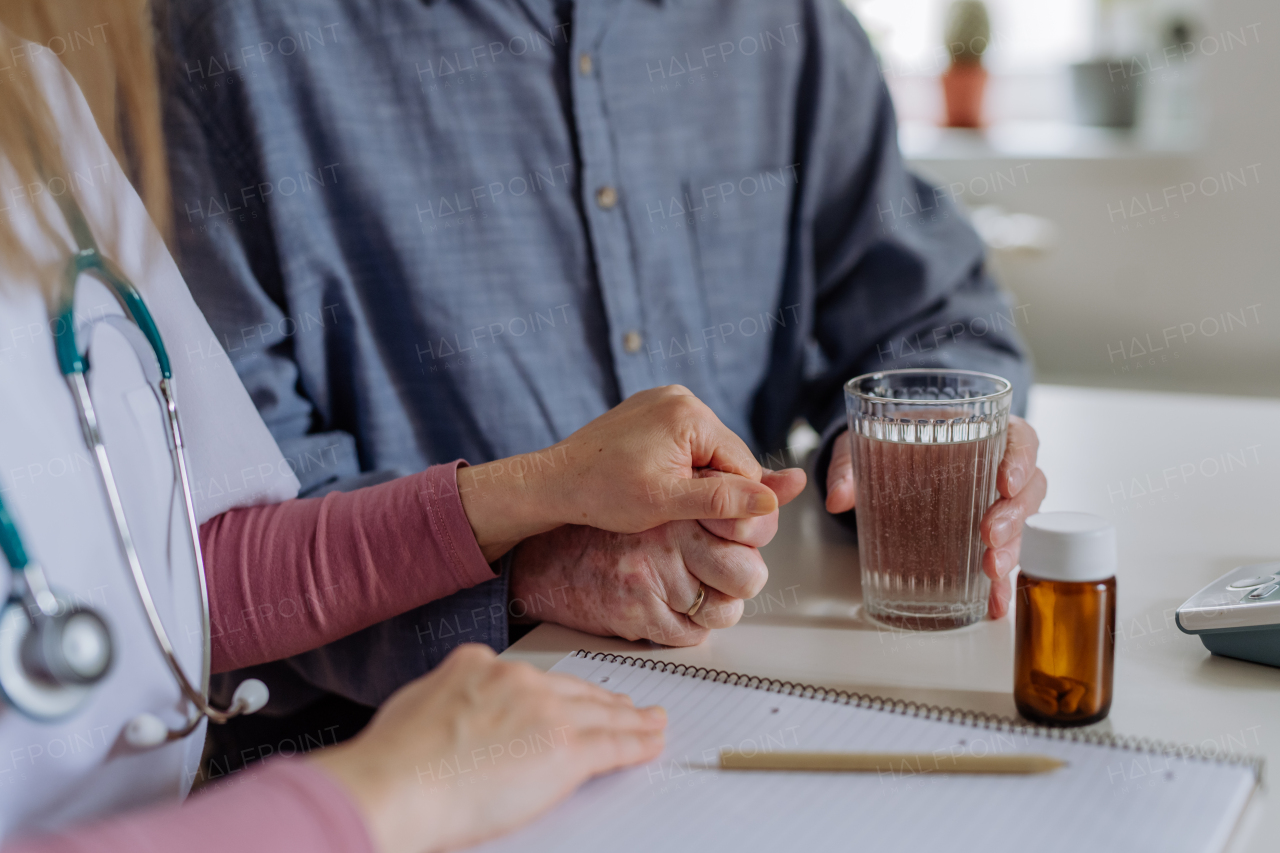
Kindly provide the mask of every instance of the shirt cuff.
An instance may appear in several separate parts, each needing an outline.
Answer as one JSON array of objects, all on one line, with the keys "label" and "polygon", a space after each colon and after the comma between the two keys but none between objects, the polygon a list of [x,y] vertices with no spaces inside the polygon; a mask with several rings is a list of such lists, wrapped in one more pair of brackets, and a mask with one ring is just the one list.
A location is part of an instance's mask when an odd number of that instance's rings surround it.
[{"label": "shirt cuff", "polygon": [[465,460],[457,459],[450,463],[432,466],[418,475],[422,480],[418,493],[422,507],[441,550],[448,558],[448,569],[460,587],[471,587],[493,579],[496,573],[485,559],[465,512],[457,485],[457,469],[468,464]]}]

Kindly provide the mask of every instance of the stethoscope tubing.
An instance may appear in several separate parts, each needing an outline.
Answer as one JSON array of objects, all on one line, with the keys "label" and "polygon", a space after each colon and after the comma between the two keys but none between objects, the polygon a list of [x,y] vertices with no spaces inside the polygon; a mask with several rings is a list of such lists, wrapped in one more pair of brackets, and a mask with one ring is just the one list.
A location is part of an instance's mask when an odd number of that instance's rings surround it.
[{"label": "stethoscope tubing", "polygon": [[[243,713],[253,713],[267,701],[266,687],[253,678],[241,683],[228,710],[212,707],[207,699],[211,676],[211,614],[208,585],[171,366],[160,332],[139,292],[110,260],[101,254],[76,200],[64,196],[57,199],[78,247],[66,265],[62,281],[61,305],[53,326],[55,354],[61,371],[69,386],[86,446],[92,452],[116,532],[116,537],[160,653],[185,699],[192,705],[180,727],[172,728],[148,711],[135,718],[126,729],[126,740],[137,747],[152,747],[186,737],[206,718],[220,724]],[[87,274],[104,283],[124,312],[127,323],[118,326],[132,346],[163,413],[175,484],[181,492],[200,598],[201,670],[198,688],[183,669],[150,590],[104,440],[86,376],[89,365],[76,340],[74,300],[78,279]],[[40,564],[28,558],[14,523],[0,502],[0,545],[14,575],[14,585],[3,613],[7,620],[15,602],[20,606],[32,605],[30,619],[38,611],[46,618],[56,618],[61,602],[49,585]],[[9,658],[19,654],[16,649],[6,649],[0,689],[19,709],[39,719],[53,719],[74,711],[88,694],[62,693],[62,704],[45,702],[30,686],[30,675],[21,673],[28,665]],[[106,623],[90,610],[82,617],[96,620],[107,644],[106,664],[83,685],[90,686],[104,676],[111,656]]]},{"label": "stethoscope tubing", "polygon": [[200,593],[202,642],[202,660],[200,689],[197,694],[202,700],[196,707],[204,706],[200,711],[207,716],[212,712],[226,719],[227,715],[212,708],[203,699],[209,692],[211,673],[211,609],[206,571],[203,559],[192,489],[185,457],[184,444],[179,414],[174,393],[172,377],[162,380],[159,384],[173,442],[172,453],[179,480],[198,579]]},{"label": "stethoscope tubing", "polygon": [[[115,265],[101,253],[75,200],[60,196],[60,205],[79,247],[69,260],[63,278],[63,304],[59,322],[55,324],[55,348],[61,370],[68,382],[81,420],[85,440],[96,461],[100,480],[112,512],[119,543],[160,652],[182,692],[195,709],[180,729],[168,729],[166,740],[180,739],[193,731],[203,717],[220,724],[246,711],[245,704],[237,699],[226,711],[212,707],[207,700],[211,675],[211,614],[206,570],[203,559],[180,417],[169,358],[158,328],[138,291]],[[170,455],[182,497],[199,590],[201,629],[201,671],[199,688],[193,685],[181,665],[150,591],[130,528],[102,435],[85,376],[88,366],[75,340],[74,294],[78,278],[87,273],[105,284],[127,316],[146,339],[155,358],[159,374],[156,384],[164,414]]]},{"label": "stethoscope tubing", "polygon": [[[153,598],[139,557],[107,450],[101,436],[96,413],[84,374],[77,371],[66,376],[80,414],[86,441],[94,455],[101,483],[114,520],[118,543],[129,567],[135,588],[161,653],[185,697],[196,707],[198,713],[190,715],[181,729],[170,729],[168,740],[184,737],[192,731],[203,715],[220,724],[232,715],[209,706],[205,696],[210,675],[210,642],[211,638],[207,582],[197,534],[190,541],[199,579],[202,614],[202,655],[201,690],[195,688],[182,668]],[[181,440],[181,430],[168,379],[161,379],[170,437],[170,452],[181,483],[188,524],[193,531],[197,530]]]}]

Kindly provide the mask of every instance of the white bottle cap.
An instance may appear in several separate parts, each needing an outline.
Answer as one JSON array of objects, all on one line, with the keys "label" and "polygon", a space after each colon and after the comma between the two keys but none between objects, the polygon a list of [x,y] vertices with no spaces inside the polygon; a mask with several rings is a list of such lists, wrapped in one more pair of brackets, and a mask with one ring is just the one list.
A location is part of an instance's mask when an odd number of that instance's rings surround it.
[{"label": "white bottle cap", "polygon": [[1116,575],[1116,531],[1111,523],[1098,516],[1077,512],[1050,512],[1036,514],[1026,520],[1022,535],[1020,565],[1024,574],[1045,580],[1075,582],[1099,581]]}]

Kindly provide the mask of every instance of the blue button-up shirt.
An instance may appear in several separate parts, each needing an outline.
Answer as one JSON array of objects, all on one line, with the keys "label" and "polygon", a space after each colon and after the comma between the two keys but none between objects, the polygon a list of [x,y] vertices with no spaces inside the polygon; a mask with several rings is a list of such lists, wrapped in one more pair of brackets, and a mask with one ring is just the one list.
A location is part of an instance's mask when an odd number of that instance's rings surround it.
[{"label": "blue button-up shirt", "polygon": [[[866,36],[839,0],[436,0],[184,0],[175,4],[167,112],[180,262],[193,292],[306,488],[419,469],[460,456],[478,462],[550,446],[635,391],[671,382],[687,385],[758,452],[780,447],[797,416],[829,434],[843,418],[841,382],[860,372],[911,365],[959,366],[1006,374],[1024,394],[1029,375],[1016,329],[1020,321],[984,272],[981,243],[948,198],[903,169],[891,103]],[[505,644],[505,586],[500,578],[293,661],[305,680],[371,703],[430,666],[460,640]],[[187,358],[210,357],[211,347],[192,341]]]}]

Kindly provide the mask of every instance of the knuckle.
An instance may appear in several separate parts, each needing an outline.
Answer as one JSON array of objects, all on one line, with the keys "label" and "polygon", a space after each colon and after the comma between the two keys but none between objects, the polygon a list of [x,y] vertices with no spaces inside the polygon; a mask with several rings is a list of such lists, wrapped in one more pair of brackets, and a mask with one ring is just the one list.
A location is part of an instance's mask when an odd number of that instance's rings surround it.
[{"label": "knuckle", "polygon": [[487,683],[491,684],[508,685],[512,684],[512,663],[498,659],[494,661],[488,669],[487,674]]},{"label": "knuckle", "polygon": [[732,598],[727,598],[707,608],[703,623],[704,627],[711,629],[723,629],[737,624],[744,612],[744,603],[742,599]]},{"label": "knuckle", "polygon": [[700,418],[706,413],[710,411],[708,407],[696,396],[684,386],[677,386],[681,393],[675,398],[686,414],[691,417],[695,416]]},{"label": "knuckle", "polygon": [[517,688],[523,689],[533,686],[537,679],[538,671],[528,664],[523,662],[509,661],[495,659],[493,669],[495,678]]},{"label": "knuckle", "polygon": [[714,516],[718,518],[726,517],[733,510],[733,490],[728,481],[717,477],[703,481],[711,483],[708,505]]},{"label": "knuckle", "polygon": [[678,411],[680,407],[684,406],[692,398],[692,394],[686,387],[676,384],[654,388],[652,393],[660,406],[673,408]]},{"label": "knuckle", "polygon": [[512,680],[519,685],[526,688],[538,688],[544,686],[544,674],[530,664],[523,662],[510,662]]},{"label": "knuckle", "polygon": [[620,600],[627,601],[647,595],[653,588],[657,578],[662,574],[661,568],[649,557],[644,557],[636,562],[635,568],[630,571],[624,571],[617,576],[617,586]]},{"label": "knuckle", "polygon": [[676,396],[671,399],[670,405],[674,415],[678,420],[682,422],[694,420],[699,414],[699,404],[695,398],[688,396]]},{"label": "knuckle", "polygon": [[584,732],[576,726],[571,725],[564,730],[564,740],[566,748],[573,752],[579,752],[583,751],[587,744],[587,739],[584,735]]},{"label": "knuckle", "polygon": [[761,592],[768,581],[769,576],[767,567],[757,551],[752,550],[749,555],[744,567],[739,571],[740,581],[744,594],[739,598],[752,598]]},{"label": "knuckle", "polygon": [[739,622],[744,614],[745,606],[745,602],[740,599],[734,599],[727,602],[720,608],[720,612],[717,614],[721,620],[721,627],[731,627]]}]

